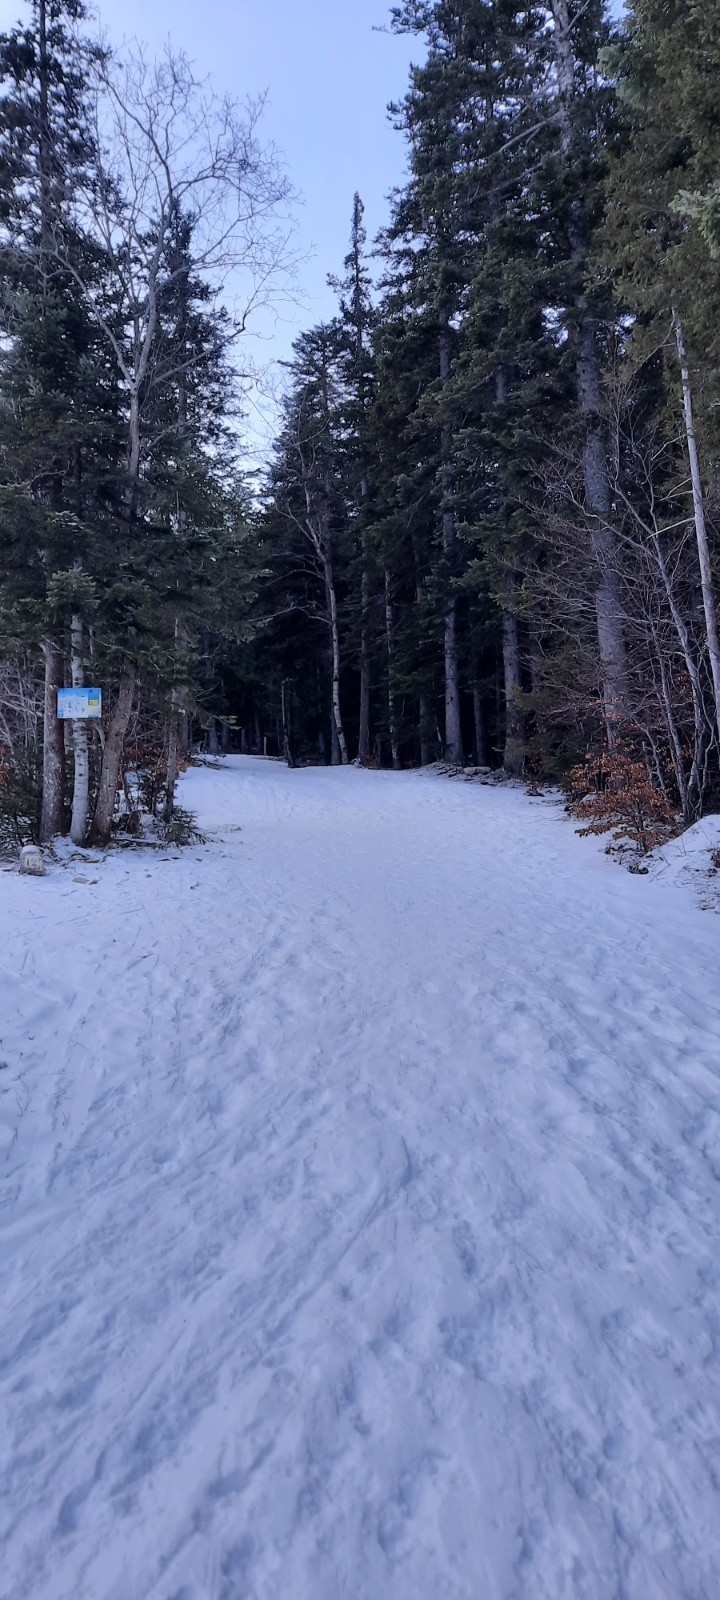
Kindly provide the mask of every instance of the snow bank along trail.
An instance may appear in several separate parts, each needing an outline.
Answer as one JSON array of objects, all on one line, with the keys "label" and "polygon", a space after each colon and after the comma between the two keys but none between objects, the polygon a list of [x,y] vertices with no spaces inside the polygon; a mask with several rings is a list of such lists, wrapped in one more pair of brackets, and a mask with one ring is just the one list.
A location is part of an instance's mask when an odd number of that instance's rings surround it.
[{"label": "snow bank along trail", "polygon": [[678,887],[625,875],[543,801],[420,775],[304,770],[238,758],[186,778],[183,800],[197,810],[210,842],[175,859],[118,852],[77,883],[71,868],[37,881],[0,876],[0,1297],[0,1595],[7,1600],[711,1600],[720,1596],[718,1137],[720,1126],[719,924]]}]

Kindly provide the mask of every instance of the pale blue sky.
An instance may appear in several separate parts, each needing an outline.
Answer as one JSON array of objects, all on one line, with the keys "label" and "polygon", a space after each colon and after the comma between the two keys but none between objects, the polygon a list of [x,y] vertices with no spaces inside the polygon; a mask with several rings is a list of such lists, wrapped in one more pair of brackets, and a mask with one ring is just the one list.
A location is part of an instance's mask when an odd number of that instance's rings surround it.
[{"label": "pale blue sky", "polygon": [[[306,305],[290,306],[270,342],[279,355],[287,355],[293,334],[332,311],[334,300],[325,283],[327,272],[339,272],[347,248],[354,189],[363,194],[369,237],[387,219],[386,193],[403,178],[405,144],[386,119],[386,102],[403,96],[411,57],[422,55],[422,43],[372,30],[387,25],[390,0],[98,0],[95,9],[114,40],[136,37],[157,52],[168,40],[189,55],[201,73],[211,74],[219,89],[239,95],[269,93],[264,122],[266,133],[284,152],[290,180],[304,199],[297,211],[299,248],[313,253],[299,270],[299,288]],[[0,0],[0,25],[6,27],[27,11],[22,0]]]},{"label": "pale blue sky", "polygon": [[[386,120],[386,102],[403,94],[411,55],[411,41],[372,31],[388,22],[389,0],[100,0],[97,8],[113,37],[136,36],[158,51],[168,39],[186,51],[201,71],[211,73],[219,88],[242,96],[268,90],[265,131],[284,151],[290,180],[304,197],[298,215],[300,245],[314,255],[301,269],[300,281],[309,309],[287,312],[295,320],[295,331],[329,311],[333,297],[324,285],[327,272],[340,270],[347,243],[355,188],[363,195],[369,234],[386,219],[385,194],[403,176],[403,141]],[[288,334],[279,329],[278,343],[287,347]],[[419,41],[415,41],[415,55],[422,53]]]},{"label": "pale blue sky", "polygon": [[[365,204],[369,239],[388,217],[386,195],[404,178],[404,138],[392,129],[386,114],[387,103],[404,95],[411,58],[423,58],[423,42],[373,30],[386,27],[391,0],[100,0],[95,9],[115,42],[136,37],[156,53],[168,42],[188,53],[201,74],[211,74],[218,88],[241,97],[267,91],[265,134],[283,150],[290,180],[303,199],[297,208],[297,245],[306,258],[297,271],[298,304],[289,303],[280,315],[259,317],[256,359],[286,358],[296,333],[334,311],[335,300],[326,283],[327,272],[340,272],[348,241],[353,193],[358,188]],[[0,27],[8,27],[27,11],[23,0],[0,0]]]}]

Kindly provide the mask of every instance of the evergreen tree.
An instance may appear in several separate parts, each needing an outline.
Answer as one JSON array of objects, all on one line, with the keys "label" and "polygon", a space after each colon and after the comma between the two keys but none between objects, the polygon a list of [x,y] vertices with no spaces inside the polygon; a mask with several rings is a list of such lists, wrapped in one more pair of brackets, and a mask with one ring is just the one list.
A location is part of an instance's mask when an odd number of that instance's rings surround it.
[{"label": "evergreen tree", "polygon": [[[63,613],[72,586],[87,604],[91,593],[78,577],[60,583],[59,574],[75,572],[81,563],[89,526],[84,519],[89,493],[103,499],[114,448],[116,407],[90,321],[76,294],[69,263],[81,262],[89,279],[96,281],[101,265],[96,247],[69,221],[68,198],[93,153],[83,104],[91,53],[76,33],[85,9],[77,0],[34,0],[30,24],[0,38],[0,75],[5,91],[0,102],[0,177],[1,183],[0,310],[6,344],[3,379],[6,404],[0,422],[4,488],[0,502],[7,554],[2,573],[5,623],[9,636],[42,645],[45,667],[45,701],[41,836],[47,839],[64,827],[64,743],[56,711],[56,693],[63,680]],[[83,752],[78,750],[78,778],[82,781]]]},{"label": "evergreen tree", "polygon": [[632,364],[644,363],[660,346],[665,348],[663,381],[666,413],[683,419],[685,461],[690,470],[693,515],[705,628],[705,648],[712,684],[713,719],[720,742],[720,638],[710,506],[720,470],[720,435],[717,428],[718,296],[717,170],[720,159],[720,121],[718,117],[716,80],[720,59],[720,20],[713,9],[687,0],[633,0],[624,43],[614,56],[629,133],[622,153],[613,164],[609,185],[611,203],[607,226],[609,261],[625,303],[636,320],[630,356]]},{"label": "evergreen tree", "polygon": [[270,483],[269,538],[275,531],[274,566],[280,597],[276,610],[297,612],[323,623],[327,632],[332,763],[347,763],[349,757],[341,704],[341,565],[347,569],[347,542],[349,535],[347,484],[342,470],[345,463],[337,333],[334,325],[320,325],[295,341],[290,380]]},{"label": "evergreen tree", "polygon": [[358,758],[362,765],[370,759],[371,660],[372,652],[373,568],[370,533],[372,490],[370,424],[374,387],[374,366],[372,352],[372,333],[375,319],[372,298],[372,281],[366,258],[366,234],[363,223],[364,208],[358,193],[354,196],[350,249],[344,260],[344,277],[328,280],[338,293],[339,313],[336,324],[338,352],[338,373],[342,391],[340,404],[345,441],[346,468],[349,503],[358,526],[360,557],[360,631],[359,664],[360,668]]}]

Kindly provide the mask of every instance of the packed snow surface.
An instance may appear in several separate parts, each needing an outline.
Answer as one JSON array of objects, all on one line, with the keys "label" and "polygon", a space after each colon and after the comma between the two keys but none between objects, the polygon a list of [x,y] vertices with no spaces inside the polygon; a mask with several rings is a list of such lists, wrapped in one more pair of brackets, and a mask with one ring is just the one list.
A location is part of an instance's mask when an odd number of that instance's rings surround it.
[{"label": "packed snow surface", "polygon": [[681,884],[624,874],[594,841],[578,839],[554,802],[419,774],[287,769],[273,762],[239,758],[188,774],[183,795],[209,836],[207,845],[182,852],[118,851],[96,864],[68,860],[39,881],[0,875],[0,1171],[2,1178],[0,1405],[2,1600],[711,1600],[720,1596],[719,921]]}]

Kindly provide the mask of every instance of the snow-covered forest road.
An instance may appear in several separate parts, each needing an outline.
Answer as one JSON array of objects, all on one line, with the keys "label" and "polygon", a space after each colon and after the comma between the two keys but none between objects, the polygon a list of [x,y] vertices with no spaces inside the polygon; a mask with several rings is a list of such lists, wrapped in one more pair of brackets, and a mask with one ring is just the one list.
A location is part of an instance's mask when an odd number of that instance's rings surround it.
[{"label": "snow-covered forest road", "polygon": [[579,840],[553,803],[422,775],[303,769],[241,758],[187,775],[183,796],[208,832],[208,845],[181,854],[118,852],[99,865],[57,868],[43,881],[0,876],[0,1247],[2,1319],[0,1354],[0,1593],[4,1600],[716,1600],[720,1590],[719,1294],[720,920],[698,909],[686,891],[622,873],[595,842]]}]

